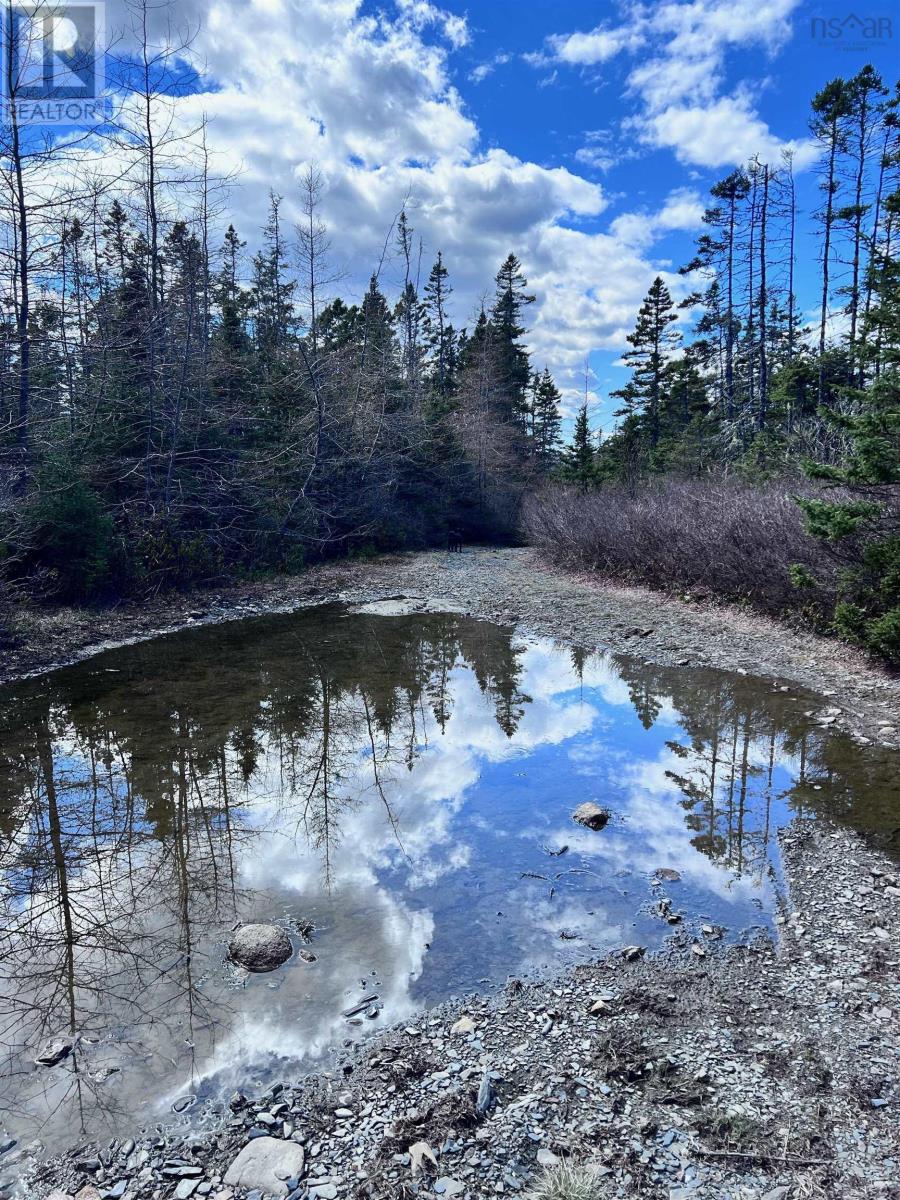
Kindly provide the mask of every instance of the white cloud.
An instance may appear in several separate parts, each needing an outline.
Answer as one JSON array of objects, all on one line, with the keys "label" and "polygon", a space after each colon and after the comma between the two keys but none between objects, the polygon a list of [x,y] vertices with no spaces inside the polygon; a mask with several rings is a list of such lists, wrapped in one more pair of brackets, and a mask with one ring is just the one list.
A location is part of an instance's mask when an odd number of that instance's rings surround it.
[{"label": "white cloud", "polygon": [[494,72],[497,67],[505,65],[511,61],[511,55],[506,52],[499,52],[489,59],[477,65],[469,74],[469,80],[476,83],[480,83]]},{"label": "white cloud", "polygon": [[[452,82],[451,57],[463,34],[449,32],[444,10],[417,0],[404,0],[391,15],[368,16],[354,0],[253,0],[253,41],[247,40],[247,7],[239,0],[211,0],[194,49],[208,69],[209,89],[176,100],[176,123],[186,130],[205,115],[218,170],[241,172],[227,204],[228,217],[252,247],[264,217],[269,187],[284,196],[282,214],[287,229],[297,216],[297,178],[307,162],[316,161],[326,182],[323,216],[330,227],[337,267],[345,270],[341,291],[351,296],[378,263],[392,219],[404,202],[424,247],[424,270],[439,248],[452,274],[456,324],[468,323],[483,295],[492,291],[494,270],[511,249],[519,255],[538,299],[531,313],[536,364],[549,366],[565,387],[573,386],[586,354],[601,345],[618,349],[656,267],[646,253],[662,226],[640,241],[625,234],[625,222],[603,234],[591,224],[609,204],[602,187],[569,169],[531,163],[500,148],[482,148],[479,128]],[[399,269],[387,261],[382,284],[390,292],[399,282]],[[500,51],[490,63],[500,65],[509,57]],[[179,13],[190,18],[190,3]]]},{"label": "white cloud", "polygon": [[461,48],[471,41],[466,18],[445,11],[426,0],[396,0],[397,8],[409,21],[412,27],[418,31],[430,26],[436,26],[454,48]]},{"label": "white cloud", "polygon": [[688,188],[680,188],[672,191],[666,200],[663,207],[657,215],[656,224],[661,230],[695,230],[701,226],[706,205],[702,197],[695,190]]},{"label": "white cloud", "polygon": [[640,47],[645,42],[647,21],[636,14],[629,22],[616,28],[605,26],[598,26],[586,33],[577,32],[561,35],[553,35],[548,40],[545,56],[528,56],[531,61],[550,60],[571,65],[589,66],[606,62],[624,51],[632,51]]},{"label": "white cloud", "polygon": [[575,156],[576,161],[584,165],[603,172],[610,170],[622,158],[621,154],[613,149],[611,132],[605,129],[584,131],[585,144],[576,151]]},{"label": "white cloud", "polygon": [[778,163],[784,150],[793,150],[794,170],[802,170],[815,159],[818,150],[811,139],[783,141],[772,134],[765,122],[756,114],[749,99],[743,93],[733,96],[722,96],[703,104],[673,103],[633,119],[632,126],[644,143],[655,148],[671,149],[681,162],[711,168],[745,163],[756,155],[763,161]]},{"label": "white cloud", "polygon": [[[533,63],[599,66],[622,54],[642,49],[642,60],[630,70],[627,89],[638,101],[640,110],[624,124],[645,146],[672,150],[681,162],[712,168],[741,163],[755,155],[776,162],[784,148],[794,150],[797,170],[810,164],[815,153],[810,141],[782,142],[758,114],[750,94],[742,87],[723,95],[723,70],[729,49],[759,47],[772,56],[791,38],[791,17],[801,0],[692,0],[688,4],[671,0],[648,8],[628,7],[619,26],[601,25],[588,32],[552,35],[541,54],[528,56]],[[590,146],[576,154],[577,160],[591,164]]]}]

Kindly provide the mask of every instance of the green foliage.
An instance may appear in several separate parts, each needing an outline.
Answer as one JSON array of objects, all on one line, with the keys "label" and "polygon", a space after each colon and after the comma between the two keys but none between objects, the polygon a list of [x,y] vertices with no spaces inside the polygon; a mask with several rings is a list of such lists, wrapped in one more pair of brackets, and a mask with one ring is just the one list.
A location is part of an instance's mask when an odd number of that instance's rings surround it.
[{"label": "green foliage", "polygon": [[199,582],[209,582],[221,578],[225,569],[224,559],[213,542],[199,534],[185,532],[162,525],[155,525],[146,529],[136,545],[136,559],[144,580],[154,586],[164,583],[168,586],[182,587]]},{"label": "green foliage", "polygon": [[26,524],[32,528],[33,549],[30,556],[33,568],[45,574],[44,590],[59,599],[69,602],[84,602],[100,599],[119,589],[127,580],[129,567],[123,544],[116,533],[113,521],[103,510],[100,497],[80,478],[64,483],[66,471],[62,470],[48,480],[27,515]]},{"label": "green foliage", "polygon": [[809,590],[815,587],[817,582],[814,576],[808,568],[802,564],[796,563],[792,563],[788,569],[789,578],[792,585],[799,590]]},{"label": "green foliage", "polygon": [[818,499],[798,499],[798,503],[806,516],[807,528],[812,535],[834,542],[858,533],[865,524],[872,522],[880,510],[877,504],[862,501],[844,502],[835,502]]},{"label": "green foliage", "polygon": [[598,482],[596,458],[591,439],[587,402],[585,400],[577,414],[572,444],[564,457],[562,465],[562,477],[567,481],[573,483],[582,491],[587,491]]},{"label": "green foliage", "polygon": [[833,545],[847,564],[843,574],[842,597],[834,612],[834,628],[841,634],[895,663],[900,663],[900,531],[897,527],[896,495],[900,479],[900,411],[896,392],[883,386],[874,391],[867,410],[842,422],[851,440],[851,450],[843,467],[809,465],[809,474],[845,491],[840,499],[799,500],[810,534]]}]

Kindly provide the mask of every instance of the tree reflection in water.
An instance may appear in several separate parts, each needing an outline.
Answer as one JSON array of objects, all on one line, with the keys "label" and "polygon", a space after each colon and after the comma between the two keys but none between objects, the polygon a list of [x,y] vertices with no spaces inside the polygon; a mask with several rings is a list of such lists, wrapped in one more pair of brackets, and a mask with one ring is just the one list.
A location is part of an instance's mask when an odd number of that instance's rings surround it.
[{"label": "tree reflection in water", "polygon": [[[815,703],[741,676],[656,669],[627,659],[515,640],[508,630],[452,614],[386,618],[332,608],[207,628],[116,651],[0,693],[0,894],[0,1026],[5,1084],[0,1114],[14,1135],[36,1130],[49,1147],[159,1116],[159,1099],[195,1089],[214,1071],[247,1071],[255,1056],[314,1054],[346,1032],[339,1015],[349,989],[375,964],[386,1020],[400,1019],[425,999],[552,957],[561,920],[582,922],[585,952],[613,942],[636,923],[651,938],[650,917],[635,914],[650,886],[628,898],[613,884],[616,868],[649,873],[672,853],[708,910],[717,877],[746,904],[771,875],[776,827],[789,813],[826,810],[887,840],[897,837],[897,787],[891,762],[820,731],[805,714]],[[237,988],[222,960],[229,930],[237,919],[311,916],[324,928],[316,973],[297,967]],[[622,818],[608,836],[581,843],[567,820],[576,797],[602,794]],[[521,875],[550,875],[541,845],[556,837],[573,848],[553,890]],[[39,1067],[32,1062],[46,1040],[63,1032],[76,1044],[59,1066]]]}]

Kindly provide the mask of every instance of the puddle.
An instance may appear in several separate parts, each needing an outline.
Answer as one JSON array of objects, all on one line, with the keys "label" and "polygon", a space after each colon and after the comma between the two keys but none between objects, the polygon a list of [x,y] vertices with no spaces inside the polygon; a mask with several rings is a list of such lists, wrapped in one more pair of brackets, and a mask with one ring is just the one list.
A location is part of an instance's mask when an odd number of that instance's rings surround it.
[{"label": "puddle", "polygon": [[[90,1138],[125,1136],[154,1121],[196,1120],[236,1087],[309,1066],[329,1048],[393,1021],[411,1021],[430,1003],[636,942],[654,949],[711,923],[734,940],[771,925],[780,880],[776,830],[795,815],[826,814],[855,826],[896,853],[900,823],[896,758],[823,729],[814,719],[825,703],[753,678],[705,670],[649,667],[629,658],[573,650],[434,607],[418,610],[336,606],[201,628],[109,652],[72,667],[0,690],[0,896],[0,1044],[4,1058],[0,1142],[38,1140],[48,1153]],[[237,921],[278,921],[292,937],[294,958],[273,974],[244,977],[226,962],[225,945]],[[571,813],[587,800],[609,809],[610,821],[597,832],[573,823]],[[73,1038],[75,1048],[54,1067],[34,1063],[49,1038]],[[375,996],[351,1021],[342,1014]]]}]

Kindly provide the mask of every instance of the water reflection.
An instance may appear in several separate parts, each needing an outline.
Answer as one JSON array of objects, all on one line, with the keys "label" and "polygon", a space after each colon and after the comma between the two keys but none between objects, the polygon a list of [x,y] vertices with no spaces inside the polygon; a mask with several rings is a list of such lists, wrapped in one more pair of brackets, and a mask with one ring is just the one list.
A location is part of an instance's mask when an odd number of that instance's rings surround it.
[{"label": "water reflection", "polygon": [[[0,693],[0,897],[0,1035],[5,1079],[0,1117],[13,1137],[37,1134],[48,1148],[159,1118],[181,1096],[216,1095],[282,1056],[308,1060],[357,1030],[340,1014],[366,992],[379,995],[380,1022],[410,1018],[421,1004],[482,983],[631,940],[657,945],[673,931],[652,910],[662,891],[653,873],[671,866],[682,878],[664,889],[685,919],[714,918],[735,933],[766,921],[778,873],[774,831],[793,813],[826,810],[890,842],[900,822],[893,764],[815,726],[810,700],[740,676],[655,669],[629,660],[514,639],[509,631],[453,614],[392,617],[357,615],[336,608],[208,628],[115,652]],[[315,962],[297,961],[273,976],[239,980],[223,960],[228,932],[241,919],[278,919],[294,930],[313,921]],[[616,816],[600,835],[573,825],[568,814],[585,798],[608,804]],[[53,1068],[33,1064],[45,1040],[62,1033],[74,1041],[72,1052]]]}]

